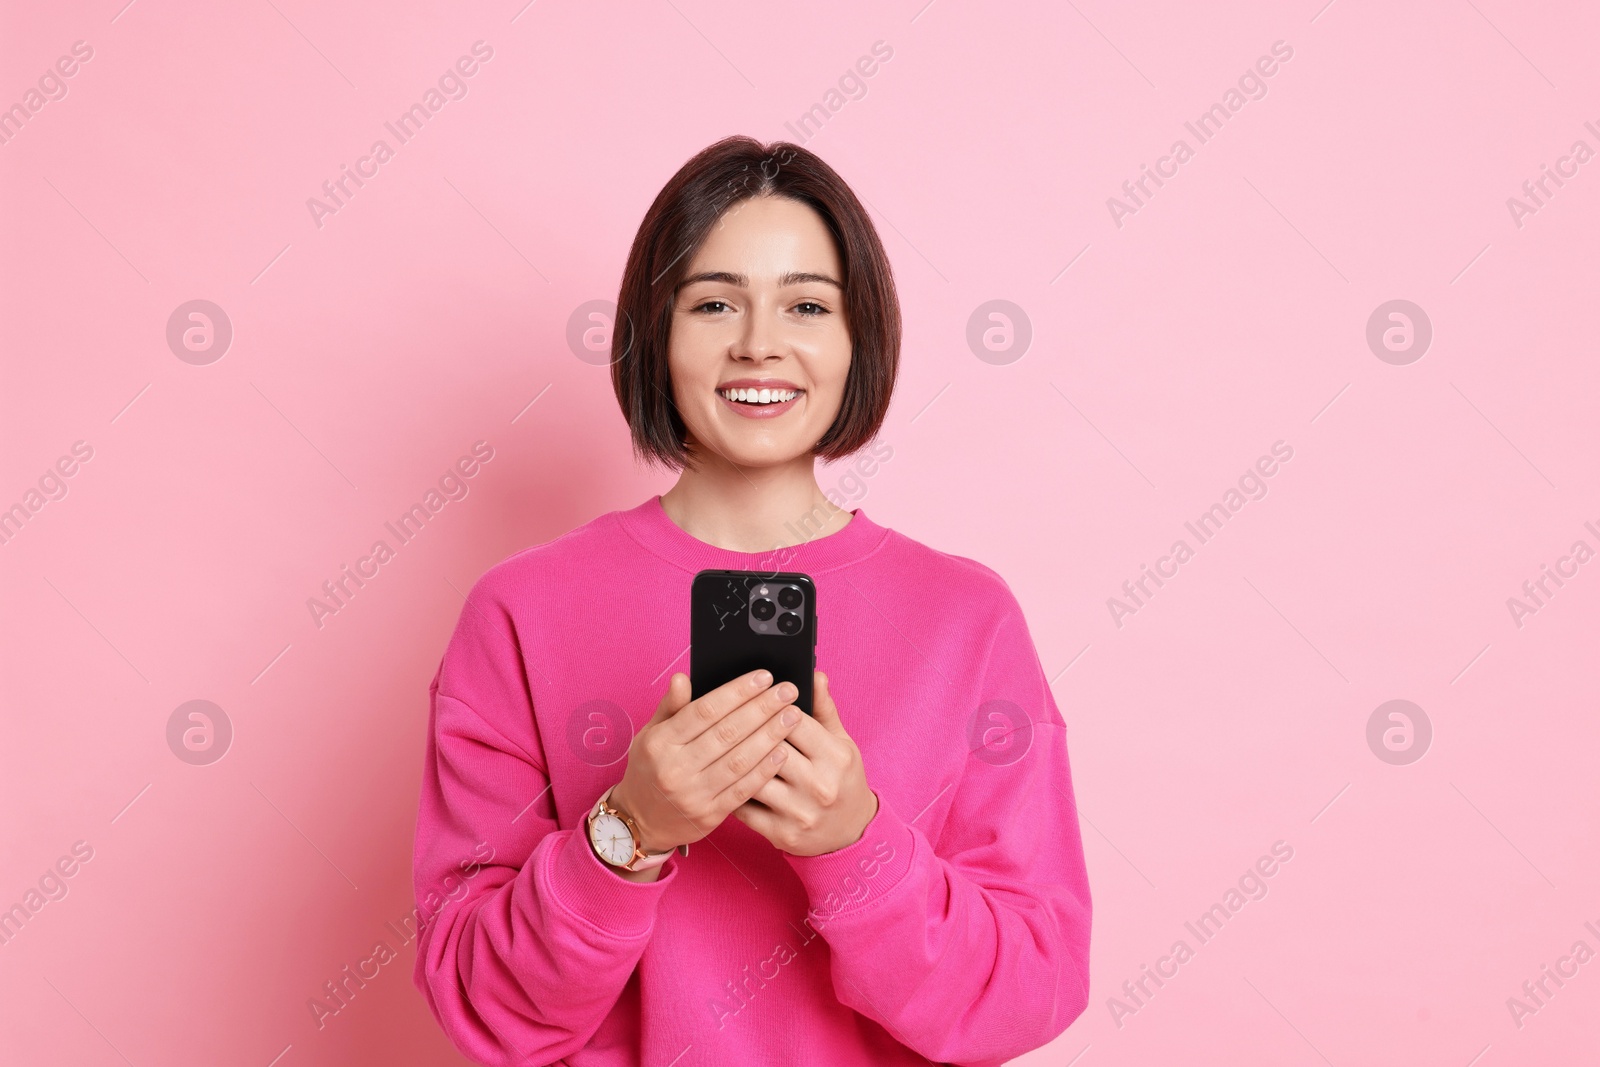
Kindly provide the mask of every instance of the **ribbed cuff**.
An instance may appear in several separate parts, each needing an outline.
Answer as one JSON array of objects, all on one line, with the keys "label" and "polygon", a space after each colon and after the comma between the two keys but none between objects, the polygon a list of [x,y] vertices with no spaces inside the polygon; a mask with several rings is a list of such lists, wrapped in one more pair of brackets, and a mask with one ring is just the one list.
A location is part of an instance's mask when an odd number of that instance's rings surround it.
[{"label": "ribbed cuff", "polygon": [[634,882],[620,876],[602,863],[594,853],[581,824],[578,828],[552,832],[565,835],[565,839],[554,850],[547,867],[545,888],[561,908],[611,936],[624,939],[640,938],[650,934],[660,898],[675,878],[678,859],[677,853],[662,866],[660,875],[654,882]]},{"label": "ribbed cuff", "polygon": [[916,838],[911,828],[885,800],[874,791],[878,798],[878,810],[858,841],[838,850],[814,856],[798,856],[785,853],[785,858],[801,880],[807,893],[812,921],[820,929],[827,920],[861,911],[888,894],[905,879],[911,868]]}]

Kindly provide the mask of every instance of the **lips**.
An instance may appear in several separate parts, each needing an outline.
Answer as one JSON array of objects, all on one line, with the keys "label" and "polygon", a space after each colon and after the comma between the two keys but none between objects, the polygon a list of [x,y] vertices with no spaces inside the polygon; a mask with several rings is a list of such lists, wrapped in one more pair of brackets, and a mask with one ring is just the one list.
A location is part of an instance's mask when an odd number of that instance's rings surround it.
[{"label": "lips", "polygon": [[725,385],[719,387],[719,392],[731,394],[729,398],[740,402],[755,403],[782,402],[801,390],[792,387],[770,386],[769,385],[741,387]]},{"label": "lips", "polygon": [[[803,391],[795,390],[795,395],[788,400],[779,402],[751,403],[729,399],[724,393],[724,389],[741,387],[739,382],[725,384],[716,391],[722,403],[743,417],[754,419],[774,418],[793,408],[804,395]],[[772,389],[776,387],[765,382],[758,386],[752,383],[742,387],[752,389],[761,388]],[[786,384],[778,390],[795,388]]]},{"label": "lips", "polygon": [[743,377],[723,381],[718,384],[717,390],[738,389],[765,389],[799,391],[804,391],[798,384],[786,379],[771,377]]}]

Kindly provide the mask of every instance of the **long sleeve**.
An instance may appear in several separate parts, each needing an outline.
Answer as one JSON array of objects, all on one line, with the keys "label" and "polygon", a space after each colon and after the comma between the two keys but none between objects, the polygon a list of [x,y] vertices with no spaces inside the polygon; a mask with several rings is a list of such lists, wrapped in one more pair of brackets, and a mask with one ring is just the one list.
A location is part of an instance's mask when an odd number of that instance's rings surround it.
[{"label": "long sleeve", "polygon": [[861,839],[841,850],[813,857],[786,856],[806,887],[813,924],[830,947],[833,989],[841,1002],[882,1024],[900,1042],[934,1061],[970,1067],[989,1067],[1044,1045],[1060,1034],[1087,1007],[1091,902],[1066,747],[1066,727],[1049,689],[1020,608],[1007,587],[983,666],[978,707],[959,710],[970,752],[937,842],[883,799]]},{"label": "long sleeve", "polygon": [[669,860],[657,882],[635,884],[612,873],[592,853],[582,826],[558,830],[519,640],[507,612],[488,583],[481,581],[471,592],[430,689],[430,722],[416,831],[413,874],[420,919],[414,980],[437,1020],[461,1053],[483,1064],[551,1064],[585,1046],[619,998],[650,938],[659,900],[676,877],[676,859]]}]

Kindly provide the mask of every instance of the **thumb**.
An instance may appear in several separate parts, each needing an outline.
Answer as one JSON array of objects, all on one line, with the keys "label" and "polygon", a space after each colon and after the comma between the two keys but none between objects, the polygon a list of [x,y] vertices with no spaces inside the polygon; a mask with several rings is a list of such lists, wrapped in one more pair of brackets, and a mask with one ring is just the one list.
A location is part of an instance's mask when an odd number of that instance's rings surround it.
[{"label": "thumb", "polygon": [[669,719],[690,702],[692,689],[689,677],[679,671],[673,674],[655,712],[645,725],[654,725]]},{"label": "thumb", "polygon": [[814,719],[832,732],[845,733],[835,702],[832,697],[827,676],[819,670],[814,670],[814,696],[813,703]]}]

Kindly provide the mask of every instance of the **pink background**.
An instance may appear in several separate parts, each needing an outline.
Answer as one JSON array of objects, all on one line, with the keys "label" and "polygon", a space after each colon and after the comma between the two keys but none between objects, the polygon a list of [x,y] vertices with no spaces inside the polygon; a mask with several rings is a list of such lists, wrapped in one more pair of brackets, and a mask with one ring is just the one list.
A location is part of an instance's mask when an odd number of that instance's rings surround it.
[{"label": "pink background", "polygon": [[[633,465],[605,370],[568,346],[568,318],[587,301],[613,299],[633,231],[662,182],[697,149],[732,131],[778,140],[880,39],[894,52],[807,140],[868,203],[895,265],[905,312],[904,374],[882,435],[894,458],[848,489],[877,522],[998,569],[1018,594],[1066,722],[1095,905],[1090,1009],[1028,1064],[1547,1064],[1573,1062],[1600,1022],[1600,958],[1517,1026],[1505,1002],[1600,924],[1595,707],[1600,561],[1591,560],[1519,627],[1506,601],[1600,524],[1594,305],[1600,161],[1590,161],[1519,227],[1505,202],[1600,124],[1596,14],[1579,4],[1163,3],[813,5],[758,12],[737,4],[180,4],[7,4],[0,40],[0,105],[17,102],[81,39],[94,53],[0,150],[4,200],[0,508],[20,503],[77,440],[94,453],[0,550],[6,745],[0,758],[0,908],[10,908],[81,840],[94,854],[0,951],[0,1060],[78,1064],[460,1064],[427,1012],[394,929],[412,909],[410,851],[431,677],[468,587],[499,559],[671,485]],[[306,604],[481,439],[495,458],[320,629]],[[173,710],[197,698],[221,707],[234,732],[224,759],[192,766],[167,744]],[[1396,766],[1368,747],[1368,718],[1390,699],[1414,701],[1433,727],[1424,757]],[[168,317],[196,298],[220,305],[234,332],[222,358],[196,366],[167,345]],[[1394,365],[1367,345],[1368,317],[1394,298],[1421,306],[1434,333],[1421,359]],[[406,145],[383,129],[480,39],[494,54]],[[1207,545],[1183,529],[1281,439],[1294,453]],[[1294,854],[1208,945],[1185,930],[1279,840]],[[1280,39],[1294,52],[1208,144],[1184,130]],[[319,1030],[306,1002],[382,938],[400,955]],[[973,312],[997,298],[1023,309],[1032,344],[980,360],[965,338]],[[305,203],[382,136],[396,153],[320,228]],[[1182,536],[1196,554],[1119,628],[1106,602]],[[1106,202],[1182,136],[1195,154],[1119,228]],[[1182,938],[1195,955],[1119,1026],[1107,1001]]]}]

